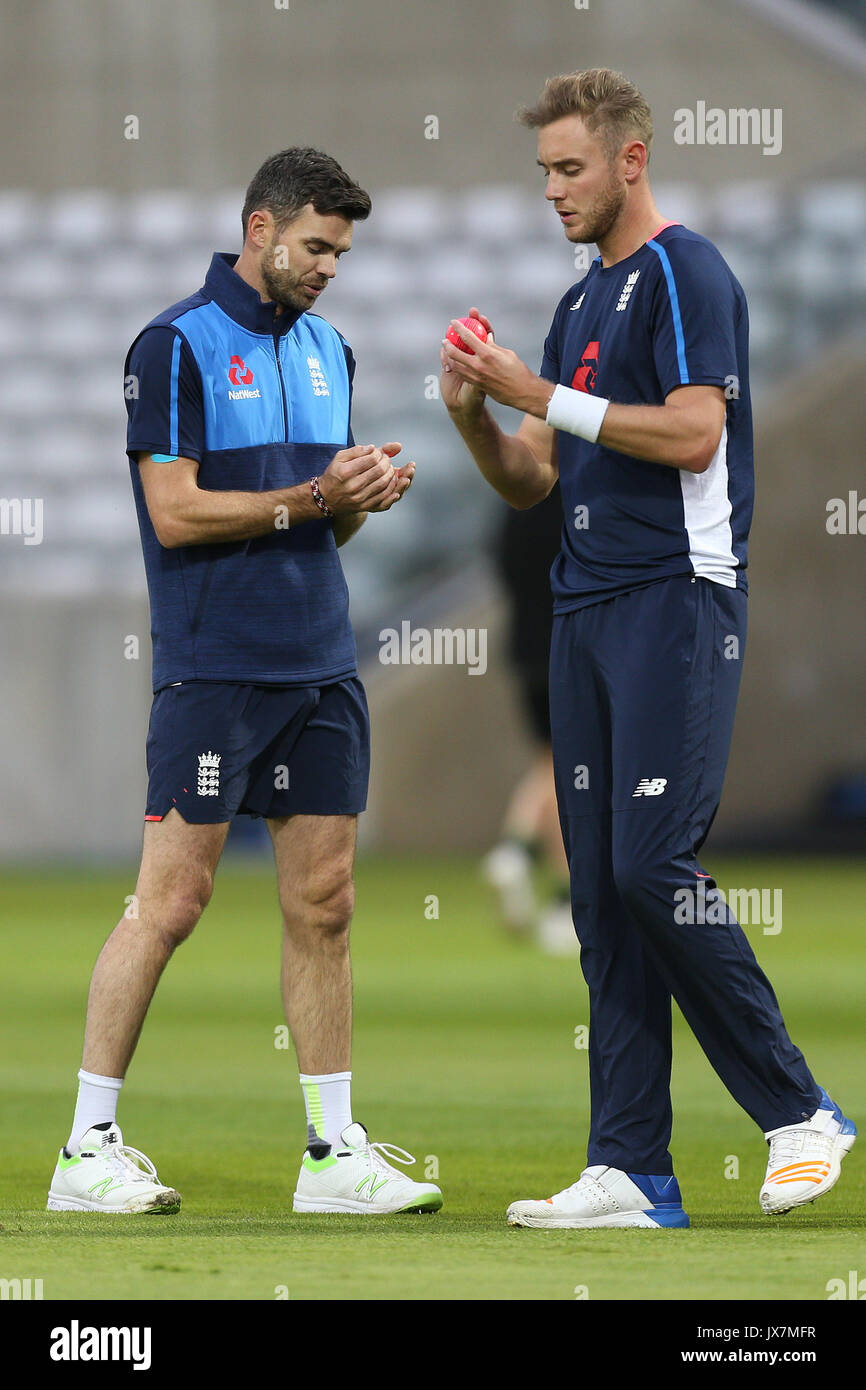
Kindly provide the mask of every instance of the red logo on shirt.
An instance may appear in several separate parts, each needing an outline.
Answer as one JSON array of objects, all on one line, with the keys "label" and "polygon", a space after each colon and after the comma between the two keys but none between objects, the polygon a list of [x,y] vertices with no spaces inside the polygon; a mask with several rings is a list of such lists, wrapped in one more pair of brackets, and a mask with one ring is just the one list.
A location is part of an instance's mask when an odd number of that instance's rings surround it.
[{"label": "red logo on shirt", "polygon": [[586,346],[581,357],[581,364],[574,373],[571,384],[572,388],[588,393],[592,392],[596,386],[599,351],[599,341],[589,341]]},{"label": "red logo on shirt", "polygon": [[254,376],[253,372],[249,369],[247,369],[242,357],[233,354],[230,360],[231,364],[228,374],[229,379],[233,385],[238,386],[242,384],[249,385],[253,382]]}]

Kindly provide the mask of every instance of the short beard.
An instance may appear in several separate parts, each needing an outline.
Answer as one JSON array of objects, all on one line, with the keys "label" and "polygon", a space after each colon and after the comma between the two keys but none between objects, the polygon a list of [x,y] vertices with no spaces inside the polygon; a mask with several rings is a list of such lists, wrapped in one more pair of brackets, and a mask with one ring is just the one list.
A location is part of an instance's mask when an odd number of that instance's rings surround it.
[{"label": "short beard", "polygon": [[260,273],[268,298],[285,310],[295,310],[303,312],[309,307],[309,301],[295,291],[300,282],[293,279],[289,270],[277,272],[263,261],[260,266]]},{"label": "short beard", "polygon": [[610,232],[619,218],[626,200],[626,189],[616,183],[612,177],[587,215],[585,226],[581,230],[579,241],[584,244],[599,244]]}]

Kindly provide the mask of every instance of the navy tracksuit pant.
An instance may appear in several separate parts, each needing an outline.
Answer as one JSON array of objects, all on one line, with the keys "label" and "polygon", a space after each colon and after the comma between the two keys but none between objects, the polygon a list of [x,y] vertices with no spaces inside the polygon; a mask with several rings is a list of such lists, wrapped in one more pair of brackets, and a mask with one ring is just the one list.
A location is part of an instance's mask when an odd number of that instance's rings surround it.
[{"label": "navy tracksuit pant", "polygon": [[570,870],[573,917],[590,998],[589,1056],[591,1107],[588,1165],[604,1164],[635,1173],[671,1174],[671,996],[675,999],[721,1081],[763,1131],[800,1122],[818,1109],[821,1092],[787,1033],[776,998],[741,928],[697,858],[720,800],[733,725],[745,642],[746,595],[709,580],[681,575],[555,617],[551,656],[551,719],[558,802]]}]

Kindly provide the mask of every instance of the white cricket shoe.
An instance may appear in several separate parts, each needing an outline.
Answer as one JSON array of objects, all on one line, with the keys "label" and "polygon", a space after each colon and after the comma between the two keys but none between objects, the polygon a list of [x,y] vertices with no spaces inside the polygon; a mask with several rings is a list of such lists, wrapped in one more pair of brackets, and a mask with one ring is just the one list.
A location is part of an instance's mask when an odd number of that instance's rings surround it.
[{"label": "white cricket shoe", "polygon": [[812,1202],[831,1189],[840,1176],[842,1160],[853,1146],[857,1136],[856,1125],[848,1119],[823,1089],[821,1106],[810,1119],[796,1125],[777,1129],[764,1134],[769,1144],[768,1166],[758,1200],[764,1214],[781,1214],[797,1206]]},{"label": "white cricket shoe", "polygon": [[179,1211],[182,1199],[177,1191],[160,1183],[153,1163],[137,1149],[124,1145],[120,1128],[113,1124],[91,1128],[82,1138],[80,1151],[75,1155],[61,1148],[48,1196],[47,1209],[53,1211],[95,1211],[122,1214],[169,1214]]},{"label": "white cricket shoe", "polygon": [[513,933],[528,933],[536,922],[537,904],[533,883],[532,860],[528,852],[517,843],[505,841],[492,849],[482,860],[481,869],[483,877],[497,892],[501,914],[505,924]]},{"label": "white cricket shoe", "polygon": [[[371,1215],[438,1211],[442,1204],[442,1194],[437,1186],[412,1180],[389,1164],[387,1158],[409,1165],[416,1161],[412,1155],[390,1144],[369,1141],[365,1126],[354,1121],[341,1132],[341,1147],[315,1146],[313,1155],[308,1149],[304,1154],[293,1202],[294,1212],[350,1213]],[[313,1156],[320,1151],[324,1156]]]},{"label": "white cricket shoe", "polygon": [[682,1206],[680,1190],[675,1177],[632,1174],[603,1165],[596,1165],[586,1168],[576,1183],[547,1199],[518,1201],[510,1205],[506,1213],[508,1225],[540,1228],[688,1228],[689,1219]]}]

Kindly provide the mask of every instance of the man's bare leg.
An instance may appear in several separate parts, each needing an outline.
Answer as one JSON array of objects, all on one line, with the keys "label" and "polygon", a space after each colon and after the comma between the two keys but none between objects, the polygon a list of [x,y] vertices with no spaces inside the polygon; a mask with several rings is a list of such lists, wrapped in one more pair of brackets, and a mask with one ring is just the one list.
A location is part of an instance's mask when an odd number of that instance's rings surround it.
[{"label": "man's bare leg", "polygon": [[274,845],[284,923],[282,984],[286,1016],[297,1052],[307,1113],[308,1141],[293,1200],[294,1212],[352,1212],[378,1216],[399,1212],[432,1212],[442,1207],[442,1195],[436,1184],[414,1180],[385,1161],[369,1142],[363,1125],[352,1122],[349,1088],[351,1080],[352,983],[349,950],[349,928],[354,904],[353,869],[356,838],[356,816],[296,816],[269,823]]},{"label": "man's bare leg", "polygon": [[116,926],[100,953],[91,979],[82,1067],[86,1072],[122,1079],[132,1057],[152,997],[163,970],[176,947],[189,936],[211,896],[215,871],[226,839],[229,824],[203,825],[187,824],[174,809],[162,821],[145,824],[142,859],[132,907]]},{"label": "man's bare leg", "polygon": [[122,1147],[122,1137],[114,1122],[119,1089],[136,1046],[153,993],[171,953],[192,931],[211,895],[214,877],[229,825],[190,825],[174,810],[161,822],[146,823],[141,865],[133,902],[103,947],[91,978],[84,1051],[76,1111],[68,1144],[61,1151],[49,1191],[47,1209],[56,1211],[175,1212],[181,1205],[180,1193],[160,1183],[155,1172],[144,1173]]},{"label": "man's bare leg", "polygon": [[348,1071],[351,1064],[352,998],[349,931],[354,904],[353,869],[357,830],[356,816],[295,816],[268,821],[274,849],[283,922],[282,989],[285,1013],[302,1074],[330,1074]]}]

